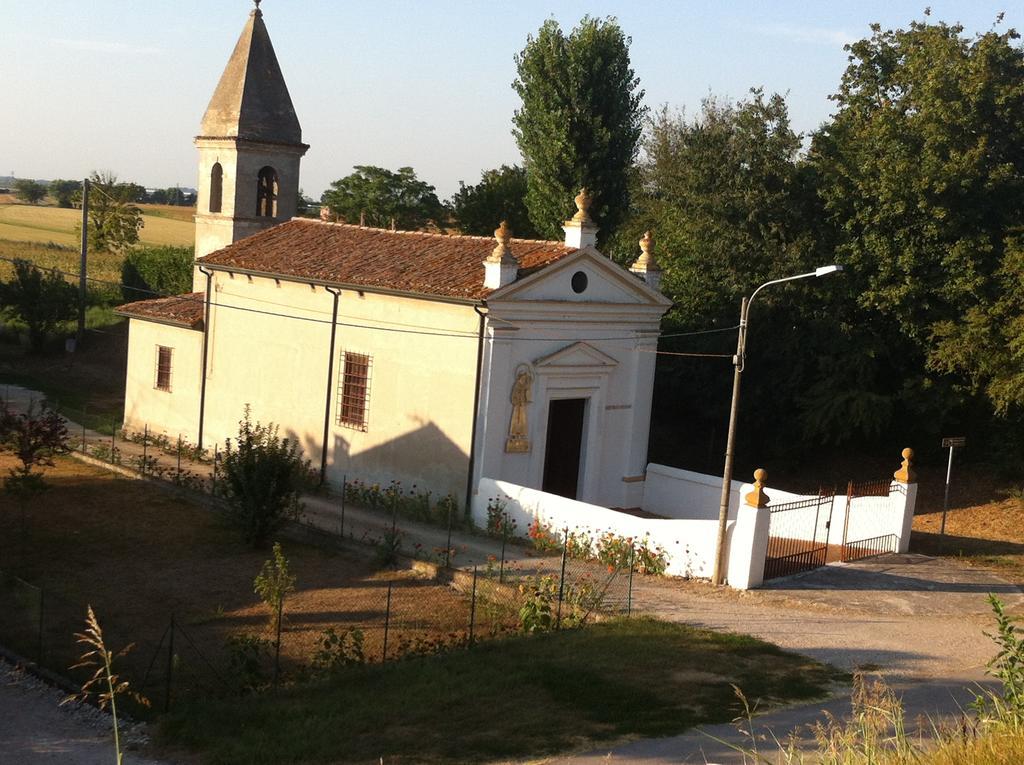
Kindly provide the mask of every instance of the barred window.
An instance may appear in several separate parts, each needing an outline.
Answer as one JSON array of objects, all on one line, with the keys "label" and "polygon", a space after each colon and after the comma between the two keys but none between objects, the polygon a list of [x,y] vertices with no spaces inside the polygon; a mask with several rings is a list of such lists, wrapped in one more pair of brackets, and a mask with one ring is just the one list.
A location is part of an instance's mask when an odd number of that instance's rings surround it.
[{"label": "barred window", "polygon": [[368,430],[368,409],[370,378],[372,359],[369,355],[343,351],[341,359],[341,379],[339,380],[337,418],[338,424],[362,431]]},{"label": "barred window", "polygon": [[172,358],[173,348],[162,346],[157,346],[155,384],[155,389],[171,392],[172,372]]}]

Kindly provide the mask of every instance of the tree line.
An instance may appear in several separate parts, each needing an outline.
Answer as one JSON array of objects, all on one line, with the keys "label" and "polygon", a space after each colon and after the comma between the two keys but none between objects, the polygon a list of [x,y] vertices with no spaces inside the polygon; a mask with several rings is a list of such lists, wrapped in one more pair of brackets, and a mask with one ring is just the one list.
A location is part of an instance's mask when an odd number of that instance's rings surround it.
[{"label": "tree line", "polygon": [[[641,233],[653,230],[666,294],[674,301],[665,329],[683,332],[736,325],[741,298],[765,281],[836,262],[845,266],[843,277],[773,288],[760,297],[751,317],[748,370],[755,379],[745,394],[740,448],[792,456],[827,447],[915,442],[926,454],[942,433],[967,434],[1011,466],[1019,466],[1024,448],[1024,314],[1020,299],[1024,275],[1024,53],[1017,33],[996,22],[990,31],[969,37],[959,25],[935,21],[928,15],[899,30],[872,25],[866,38],[847,46],[848,65],[832,97],[835,112],[816,132],[801,135],[792,128],[785,97],[755,89],[736,102],[709,96],[693,115],[665,107],[649,113],[629,58],[630,40],[614,19],[585,18],[568,33],[549,19],[516,57],[515,90],[522,100],[512,126],[524,163],[486,171],[477,185],[464,184],[446,205],[413,171],[363,167],[333,184],[321,201],[345,221],[404,228],[436,227],[486,235],[504,218],[518,236],[558,238],[577,189],[590,187],[603,250],[625,266],[636,258]],[[659,357],[652,457],[713,466],[721,452],[729,393],[729,362],[666,356]],[[663,340],[662,350],[731,354],[734,334]],[[679,433],[709,433],[697,443]]]},{"label": "tree line", "polygon": [[[27,204],[39,204],[49,197],[58,208],[72,208],[80,205],[82,182],[77,180],[57,179],[47,182],[38,181],[30,179],[16,179],[13,184],[13,193],[18,200]],[[195,193],[176,187],[148,190],[139,184],[131,182],[117,182],[114,175],[115,184],[119,193],[124,199],[133,203],[163,204],[177,206],[194,206],[196,199]]]}]

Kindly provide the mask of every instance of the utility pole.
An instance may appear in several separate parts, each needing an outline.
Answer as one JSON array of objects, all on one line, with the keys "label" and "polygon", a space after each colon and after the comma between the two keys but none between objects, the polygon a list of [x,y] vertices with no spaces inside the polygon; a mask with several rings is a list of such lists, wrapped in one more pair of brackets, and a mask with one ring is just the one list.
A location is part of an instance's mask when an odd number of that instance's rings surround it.
[{"label": "utility pole", "polygon": [[80,269],[79,278],[79,307],[78,326],[76,338],[76,349],[80,349],[83,342],[85,330],[86,297],[87,287],[87,254],[88,232],[88,211],[90,182],[87,177],[82,183],[82,211],[81,234]]}]

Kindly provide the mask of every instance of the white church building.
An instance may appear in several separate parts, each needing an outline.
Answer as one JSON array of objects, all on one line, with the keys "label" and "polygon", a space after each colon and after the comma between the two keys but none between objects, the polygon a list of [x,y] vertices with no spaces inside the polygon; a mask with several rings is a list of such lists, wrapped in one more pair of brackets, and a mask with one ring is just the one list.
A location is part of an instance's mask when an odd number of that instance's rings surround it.
[{"label": "white church building", "polygon": [[259,8],[252,12],[209,104],[196,142],[199,152],[195,282],[192,294],[135,302],[118,310],[130,319],[125,415],[127,429],[160,432],[209,447],[235,435],[247,404],[255,421],[278,424],[282,434],[295,438],[329,483],[340,484],[343,476],[384,485],[393,480],[467,501],[484,477],[609,507],[638,507],[642,501],[657,341],[661,318],[671,303],[658,291],[659,273],[647,235],[629,272],[598,251],[587,190],[576,196],[577,214],[564,223],[565,241],[517,240],[502,223],[493,238],[387,230],[295,217],[301,156],[308,150]]}]

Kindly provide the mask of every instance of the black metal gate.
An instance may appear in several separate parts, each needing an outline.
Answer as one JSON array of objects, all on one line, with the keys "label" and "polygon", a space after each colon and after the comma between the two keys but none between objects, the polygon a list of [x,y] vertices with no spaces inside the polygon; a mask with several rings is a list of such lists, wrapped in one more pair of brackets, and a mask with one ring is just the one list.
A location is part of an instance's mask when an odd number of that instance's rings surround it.
[{"label": "black metal gate", "polygon": [[898,540],[895,534],[876,534],[880,519],[892,512],[889,496],[895,492],[905,492],[904,485],[888,480],[858,483],[849,482],[848,486],[841,559],[845,563],[891,552],[896,552]]},{"label": "black metal gate", "polygon": [[820,490],[817,496],[778,505],[769,505],[769,534],[764,573],[765,580],[807,571],[823,566],[828,561],[828,541],[835,490]]}]

